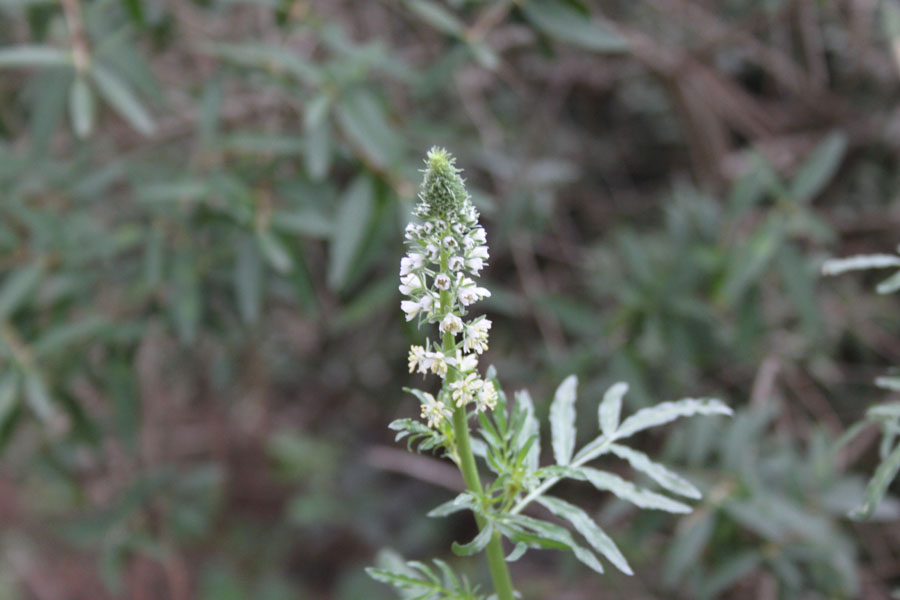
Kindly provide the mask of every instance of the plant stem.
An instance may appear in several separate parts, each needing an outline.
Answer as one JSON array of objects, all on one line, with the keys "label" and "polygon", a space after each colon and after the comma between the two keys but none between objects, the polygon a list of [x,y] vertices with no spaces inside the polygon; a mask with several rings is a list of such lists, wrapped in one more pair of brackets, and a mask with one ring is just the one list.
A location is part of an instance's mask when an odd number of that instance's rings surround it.
[{"label": "plant stem", "polygon": [[[483,495],[483,490],[471,446],[466,408],[465,406],[454,407],[453,418],[453,425],[459,462],[459,466],[468,490],[479,496]],[[498,600],[514,600],[513,589],[510,575],[506,563],[502,546],[502,538],[500,532],[494,532],[485,550],[495,590]],[[455,342],[453,334],[445,333],[443,337],[443,352],[447,355],[455,352]],[[454,381],[459,373],[454,369],[449,369],[444,383],[448,385]],[[475,518],[480,531],[486,524],[484,518],[476,514]]]}]

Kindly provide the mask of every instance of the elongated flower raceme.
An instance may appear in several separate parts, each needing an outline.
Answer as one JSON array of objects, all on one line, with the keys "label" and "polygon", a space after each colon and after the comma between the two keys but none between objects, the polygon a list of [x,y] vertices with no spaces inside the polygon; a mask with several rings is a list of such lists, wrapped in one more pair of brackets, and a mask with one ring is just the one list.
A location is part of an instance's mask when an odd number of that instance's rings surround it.
[{"label": "elongated flower raceme", "polygon": [[453,368],[454,384],[434,398],[428,395],[422,405],[422,415],[431,427],[439,427],[448,414],[444,407],[474,404],[478,412],[494,407],[498,392],[477,373],[478,356],[487,349],[491,321],[483,316],[469,317],[469,308],[478,301],[490,296],[490,292],[475,282],[489,257],[485,231],[478,223],[479,213],[472,203],[453,158],[444,149],[432,148],[427,155],[423,182],[413,214],[420,220],[406,225],[405,236],[408,253],[401,261],[399,290],[406,297],[400,303],[407,320],[437,324],[440,333],[453,339],[451,344],[427,341],[425,346],[413,345],[409,354],[409,372],[434,373],[445,379]]}]

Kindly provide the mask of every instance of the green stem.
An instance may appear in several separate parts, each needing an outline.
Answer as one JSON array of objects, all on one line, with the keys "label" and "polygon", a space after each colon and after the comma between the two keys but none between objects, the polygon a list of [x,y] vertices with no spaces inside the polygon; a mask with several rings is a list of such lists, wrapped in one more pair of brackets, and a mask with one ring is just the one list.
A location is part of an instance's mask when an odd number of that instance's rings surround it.
[{"label": "green stem", "polygon": [[[466,406],[454,407],[453,418],[453,424],[460,469],[462,473],[467,489],[478,496],[482,495],[483,491],[470,441]],[[499,532],[494,532],[485,550],[495,590],[498,600],[514,600],[513,587],[503,552],[502,538]],[[447,356],[455,352],[455,343],[454,336],[446,332],[443,337],[443,351]],[[458,374],[457,369],[449,369],[444,383],[448,385],[454,381]],[[486,525],[484,517],[476,514],[475,518],[480,531]]]}]

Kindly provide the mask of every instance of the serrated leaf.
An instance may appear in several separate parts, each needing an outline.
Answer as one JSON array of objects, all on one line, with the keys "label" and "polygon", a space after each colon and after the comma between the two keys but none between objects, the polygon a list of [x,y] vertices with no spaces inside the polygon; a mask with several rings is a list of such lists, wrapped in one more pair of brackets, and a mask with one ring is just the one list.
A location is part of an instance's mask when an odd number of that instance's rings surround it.
[{"label": "serrated leaf", "polygon": [[550,496],[541,496],[535,500],[549,510],[556,516],[569,521],[579,533],[583,535],[593,548],[599,553],[604,556],[621,571],[629,576],[634,574],[626,560],[613,541],[582,509],[563,500]]},{"label": "serrated leaf", "polygon": [[636,470],[646,474],[664,488],[673,493],[692,499],[700,499],[703,495],[694,485],[662,465],[651,460],[646,454],[618,444],[612,444],[609,448],[610,452],[627,461]]},{"label": "serrated leaf", "polygon": [[482,551],[490,541],[493,534],[493,526],[488,522],[484,527],[471,542],[464,544],[453,542],[451,548],[454,554],[461,556],[470,556]]},{"label": "serrated leaf", "polygon": [[800,202],[807,202],[821,192],[837,171],[845,151],[847,142],[846,136],[839,132],[830,134],[814,151],[799,169],[791,182],[790,189],[791,196]]},{"label": "serrated leaf", "polygon": [[639,507],[647,509],[655,509],[673,513],[691,513],[692,507],[657,493],[639,487],[623,479],[617,475],[588,467],[581,467],[587,480],[599,490],[609,491],[621,499],[629,502]]},{"label": "serrated leaf", "polygon": [[682,417],[698,415],[723,415],[730,416],[734,413],[728,406],[716,399],[684,399],[676,402],[664,402],[652,407],[641,409],[623,422],[615,434],[616,439],[626,438],[642,430],[661,425]]},{"label": "serrated leaf", "polygon": [[73,81],[69,96],[69,103],[70,117],[75,134],[80,138],[86,138],[90,136],[94,128],[95,114],[95,102],[94,95],[87,82],[83,77],[76,77]]},{"label": "serrated leaf", "polygon": [[610,387],[604,395],[604,397],[598,409],[598,414],[599,424],[603,435],[611,436],[618,427],[623,397],[628,391],[628,384],[623,382],[619,382]]},{"label": "serrated leaf", "polygon": [[117,112],[137,130],[145,135],[152,135],[155,130],[155,124],[144,106],[136,97],[131,89],[120,77],[110,70],[98,64],[93,64],[90,73],[101,95],[113,108]]},{"label": "serrated leaf", "polygon": [[71,53],[51,46],[31,45],[22,45],[0,49],[0,67],[33,67],[66,66],[72,64]]},{"label": "serrated leaf", "polygon": [[889,486],[900,470],[900,444],[898,444],[877,468],[873,476],[867,485],[864,502],[850,513],[851,518],[858,520],[864,520],[871,516],[883,498]]},{"label": "serrated leaf", "polygon": [[43,266],[40,262],[36,262],[21,268],[8,275],[0,285],[0,320],[6,319],[18,309],[34,290],[43,275]]},{"label": "serrated leaf", "polygon": [[575,422],[576,413],[574,406],[576,397],[577,379],[573,374],[564,380],[556,390],[550,409],[550,417],[552,445],[556,462],[561,465],[569,464],[573,455],[576,435]]},{"label": "serrated leaf", "polygon": [[623,37],[606,25],[602,24],[579,12],[566,3],[555,0],[530,0],[521,7],[527,19],[541,31],[557,40],[597,52],[614,53],[625,52],[628,48],[627,42]]}]

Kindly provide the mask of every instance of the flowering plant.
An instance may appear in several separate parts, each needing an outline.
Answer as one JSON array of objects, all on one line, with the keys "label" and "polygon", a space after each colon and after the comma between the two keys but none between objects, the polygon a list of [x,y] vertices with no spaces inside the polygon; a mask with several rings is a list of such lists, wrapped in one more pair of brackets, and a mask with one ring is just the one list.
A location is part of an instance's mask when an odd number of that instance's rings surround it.
[{"label": "flowering plant", "polygon": [[[622,459],[670,493],[694,500],[701,492],[689,482],[641,452],[621,443],[635,433],[688,415],[731,415],[730,408],[715,399],[687,399],[640,410],[620,422],[621,407],[628,385],[618,382],[606,392],[597,412],[601,434],[576,452],[576,377],[568,376],[556,391],[550,407],[551,440],[555,464],[540,465],[540,429],[529,393],[519,391],[510,405],[492,367],[480,372],[478,359],[488,347],[488,336],[492,323],[486,317],[469,315],[474,303],[491,293],[475,282],[489,257],[485,231],[452,157],[444,150],[435,148],[428,153],[419,201],[413,212],[420,222],[408,224],[405,234],[408,253],[401,261],[401,308],[410,322],[437,324],[441,339],[410,347],[409,371],[439,376],[443,384],[436,394],[416,389],[407,389],[419,399],[424,422],[403,418],[390,424],[399,439],[407,438],[410,447],[441,452],[460,468],[467,490],[431,511],[428,516],[439,517],[465,510],[472,511],[480,531],[471,542],[451,546],[455,554],[472,555],[485,551],[497,600],[511,600],[515,594],[507,565],[533,548],[566,549],[595,571],[604,572],[598,553],[627,575],[633,571],[611,538],[581,508],[547,493],[556,483],[566,478],[586,482],[640,507],[684,514],[692,509],[687,504],[628,481],[615,474],[586,465],[607,453]],[[485,598],[443,561],[435,560],[438,571],[420,562],[405,563],[392,570],[369,568],[369,575],[409,593],[409,597],[432,600]],[[522,514],[534,502],[558,518],[569,522],[588,545],[582,545],[570,530],[553,522]],[[479,456],[495,477],[484,486],[474,457]],[[470,421],[476,418],[479,424],[478,437],[471,436]],[[504,551],[503,538],[510,542],[511,552]]]}]

